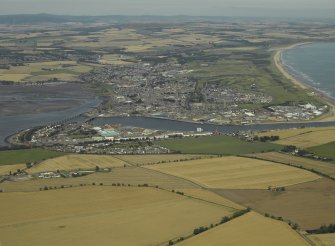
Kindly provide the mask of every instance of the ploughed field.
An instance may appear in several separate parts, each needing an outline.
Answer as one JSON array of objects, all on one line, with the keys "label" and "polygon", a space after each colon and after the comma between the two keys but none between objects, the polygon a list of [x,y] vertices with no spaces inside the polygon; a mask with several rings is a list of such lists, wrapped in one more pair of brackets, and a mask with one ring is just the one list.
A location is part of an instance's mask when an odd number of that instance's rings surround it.
[{"label": "ploughed field", "polygon": [[323,225],[328,225],[334,223],[335,219],[335,182],[329,179],[325,178],[313,181],[288,187],[284,191],[275,192],[277,191],[243,189],[239,190],[227,189],[215,189],[214,191],[226,198],[244,206],[249,207],[262,214],[269,214],[269,216],[282,217],[285,221],[290,221],[299,225],[301,229],[316,229]]},{"label": "ploughed field", "polygon": [[284,222],[276,221],[262,216],[254,212],[250,212],[244,215],[226,223],[180,243],[181,246],[201,246],[205,245],[218,246],[224,245],[245,246],[258,246],[262,245],[283,246],[307,246],[309,245],[300,235]]},{"label": "ploughed field", "polygon": [[101,186],[95,187],[68,188],[64,189],[24,193],[0,193],[0,216],[0,238],[3,245],[55,245],[93,245],[97,244],[102,245],[148,245],[166,244],[170,240],[191,235],[194,229],[203,226],[208,226],[213,223],[218,223],[223,216],[229,216],[233,211],[224,206],[176,194],[172,192],[154,188],[120,187],[110,187]]},{"label": "ploughed field", "polygon": [[267,189],[269,186],[274,187],[282,187],[302,183],[319,179],[320,177],[310,172],[296,168],[274,163],[272,162],[240,157],[224,157],[220,158],[216,158],[196,160],[176,163],[169,163],[146,166],[146,168],[159,171],[190,180],[198,184],[208,188],[242,189]]},{"label": "ploughed field", "polygon": [[215,204],[219,204],[225,206],[230,209],[231,208],[237,210],[242,210],[246,208],[242,206],[229,200],[218,194],[209,190],[204,189],[200,188],[179,188],[174,191],[176,192],[181,192],[186,196],[190,196],[194,198],[207,201]]},{"label": "ploughed field", "polygon": [[[290,156],[278,153],[263,153],[254,155],[268,160],[232,156],[220,157],[181,154],[177,155],[117,156],[70,154],[46,160],[27,170],[30,174],[44,171],[90,169],[111,167],[111,172],[99,172],[76,178],[64,178],[21,180],[14,181],[6,180],[0,183],[0,198],[2,202],[0,208],[0,238],[4,245],[42,245],[50,238],[56,238],[47,245],[90,245],[99,240],[99,245],[110,245],[110,241],[118,245],[168,245],[169,241],[184,238],[182,245],[205,245],[209,242],[213,245],[220,245],[224,242],[230,245],[308,245],[304,239],[287,225],[288,221],[298,224],[301,229],[315,229],[325,224],[335,223],[335,183],[329,179],[322,178],[311,172],[275,162],[281,159],[284,164]],[[216,225],[223,218],[249,206],[254,211],[210,229],[211,224]],[[308,167],[332,167],[325,163],[297,157],[292,161]],[[193,236],[193,230],[202,226],[209,227],[209,231]],[[286,223],[264,217],[265,214],[283,218]],[[1,166],[14,168],[21,167],[13,164]],[[245,231],[250,236],[244,237],[238,236]],[[268,190],[279,188],[280,191]]]}]

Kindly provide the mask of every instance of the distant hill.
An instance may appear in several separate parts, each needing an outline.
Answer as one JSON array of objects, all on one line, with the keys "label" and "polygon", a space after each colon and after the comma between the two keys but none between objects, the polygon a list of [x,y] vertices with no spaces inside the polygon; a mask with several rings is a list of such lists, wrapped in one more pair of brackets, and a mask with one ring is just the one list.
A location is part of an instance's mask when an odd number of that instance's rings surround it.
[{"label": "distant hill", "polygon": [[63,16],[44,14],[25,14],[21,15],[0,15],[0,23],[3,24],[31,24],[47,22],[52,23],[58,23],[76,21],[70,16]]},{"label": "distant hill", "polygon": [[[190,16],[186,15],[166,16],[143,15],[139,16],[116,15],[94,16],[81,16],[59,15],[47,14],[41,13],[43,14],[29,14],[7,15],[0,15],[0,24],[11,24],[15,25],[26,24],[54,23],[66,23],[71,22],[92,23],[96,22],[111,23],[132,23],[136,22],[141,23],[153,22],[156,23],[172,23],[205,21],[208,22],[220,22],[230,20],[230,21],[243,20],[269,20],[268,18],[256,17],[238,17],[216,16]],[[307,19],[299,18],[292,18],[289,20],[298,22],[300,21],[305,22]],[[329,25],[335,25],[335,20],[329,19],[327,21]],[[276,17],[270,19],[283,20],[287,20],[287,18],[274,18]],[[307,21],[322,21],[318,19],[314,20],[310,19]]]},{"label": "distant hill", "polygon": [[172,16],[153,16],[149,15],[137,16],[113,15],[107,16],[74,16],[62,15],[40,14],[22,14],[18,15],[0,15],[0,24],[27,24],[50,23],[56,23],[77,22],[81,22],[85,23],[94,22],[121,23],[128,22],[173,22],[202,21],[220,21],[229,19],[233,19],[230,17],[208,17],[188,16],[184,15]]}]

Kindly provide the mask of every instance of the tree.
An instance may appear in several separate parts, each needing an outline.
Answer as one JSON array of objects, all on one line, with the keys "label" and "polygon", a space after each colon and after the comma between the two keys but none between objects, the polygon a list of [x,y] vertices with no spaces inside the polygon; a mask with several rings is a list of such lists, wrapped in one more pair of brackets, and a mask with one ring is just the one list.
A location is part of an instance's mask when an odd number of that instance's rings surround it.
[{"label": "tree", "polygon": [[289,146],[285,146],[281,151],[286,152],[293,152],[298,148],[296,146],[292,145],[287,145]]},{"label": "tree", "polygon": [[270,137],[271,141],[276,141],[280,139],[280,137],[278,136],[272,136]]},{"label": "tree", "polygon": [[222,218],[221,223],[225,223],[229,221],[230,219],[230,218],[226,216]]},{"label": "tree", "polygon": [[297,154],[300,156],[304,156],[309,154],[311,153],[306,150],[299,150]]},{"label": "tree", "polygon": [[300,227],[299,226],[296,222],[295,225],[294,223],[292,227],[295,231],[296,230]]},{"label": "tree", "polygon": [[26,168],[28,168],[28,169],[32,167],[33,165],[33,163],[29,162],[26,163]]}]

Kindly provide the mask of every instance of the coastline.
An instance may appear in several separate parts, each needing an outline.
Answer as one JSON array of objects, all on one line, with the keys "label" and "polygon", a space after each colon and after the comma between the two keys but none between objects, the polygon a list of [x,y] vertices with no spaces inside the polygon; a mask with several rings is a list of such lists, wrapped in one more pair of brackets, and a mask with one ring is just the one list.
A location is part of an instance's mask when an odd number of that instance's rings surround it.
[{"label": "coastline", "polygon": [[289,80],[296,86],[300,87],[301,89],[308,90],[312,91],[312,92],[329,106],[329,111],[325,114],[311,121],[335,121],[335,99],[331,97],[325,93],[314,87],[298,79],[286,69],[282,59],[282,53],[287,50],[295,48],[303,45],[310,44],[312,43],[310,42],[305,42],[303,43],[299,43],[295,44],[285,47],[276,49],[273,58],[274,63],[276,67],[282,74],[285,77]]}]

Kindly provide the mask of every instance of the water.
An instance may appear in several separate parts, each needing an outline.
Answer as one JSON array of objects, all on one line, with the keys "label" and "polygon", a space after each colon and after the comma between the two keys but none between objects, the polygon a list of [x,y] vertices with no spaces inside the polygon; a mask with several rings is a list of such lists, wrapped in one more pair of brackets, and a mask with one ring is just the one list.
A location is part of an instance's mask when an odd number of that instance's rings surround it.
[{"label": "water", "polygon": [[[72,85],[76,88],[65,90],[61,86],[58,90],[57,87],[52,88],[52,95],[49,95],[50,91],[44,87],[40,94],[36,94],[35,88],[31,89],[31,94],[27,93],[28,88],[22,89],[18,87],[14,88],[14,93],[9,93],[2,87],[0,93],[0,146],[5,145],[4,139],[8,136],[20,130],[24,129],[48,124],[63,120],[68,118],[88,111],[92,108],[97,106],[101,103],[101,99],[95,98],[89,95],[83,95],[83,91],[78,90],[78,85]],[[282,54],[283,62],[294,75],[301,80],[335,98],[335,43],[314,43],[287,50]],[[335,122],[323,123],[290,123],[244,126],[219,126],[208,124],[200,124],[142,117],[137,117],[121,118],[118,117],[114,118],[98,118],[92,122],[97,125],[107,124],[118,124],[155,129],[177,131],[195,131],[197,127],[201,127],[206,131],[235,132],[245,130],[266,130],[308,126],[326,126],[335,125]],[[71,103],[71,106],[65,109],[51,110],[36,112],[43,106],[53,104],[56,99],[58,105],[64,97],[66,101],[69,98],[76,100],[64,104],[65,106]],[[19,107],[22,112],[18,111]]]},{"label": "water", "polygon": [[335,43],[331,42],[332,43],[315,43],[299,46],[295,48],[284,51],[282,55],[282,59],[284,64],[293,75],[303,82],[306,83],[323,92],[335,99]]},{"label": "water", "polygon": [[40,87],[18,86],[0,86],[0,147],[8,145],[5,141],[6,137],[15,133],[21,130],[55,123],[64,120],[78,122],[86,120],[86,118],[78,116],[81,114],[87,112],[101,104],[102,98],[96,97],[85,90],[78,85],[74,84],[73,85],[47,86]]},{"label": "water", "polygon": [[265,124],[246,125],[242,126],[232,125],[219,125],[211,124],[203,123],[205,124],[179,121],[166,119],[146,117],[135,117],[99,117],[94,119],[91,123],[98,126],[102,126],[106,124],[118,124],[128,126],[146,128],[159,130],[178,131],[196,131],[196,129],[200,127],[205,131],[214,132],[235,133],[241,131],[257,131],[283,129],[295,128],[304,127],[319,127],[334,126],[335,122],[317,122],[295,123],[287,123]]}]

